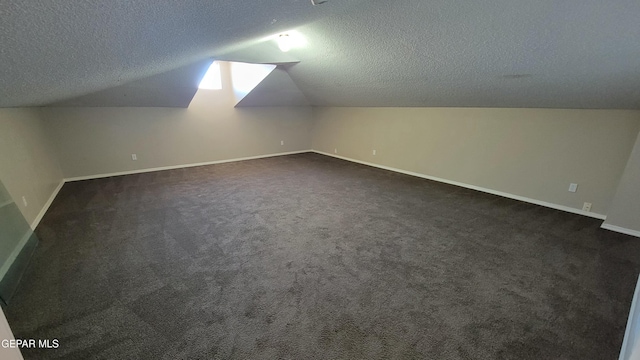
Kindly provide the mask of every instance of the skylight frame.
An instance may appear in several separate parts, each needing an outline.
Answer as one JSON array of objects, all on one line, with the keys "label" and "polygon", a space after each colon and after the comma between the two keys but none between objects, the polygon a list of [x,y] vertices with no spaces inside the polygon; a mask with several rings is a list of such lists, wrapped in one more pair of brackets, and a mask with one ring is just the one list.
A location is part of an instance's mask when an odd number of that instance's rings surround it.
[{"label": "skylight frame", "polygon": [[219,62],[214,60],[209,67],[199,84],[197,89],[206,90],[222,90],[222,79],[220,66]]}]

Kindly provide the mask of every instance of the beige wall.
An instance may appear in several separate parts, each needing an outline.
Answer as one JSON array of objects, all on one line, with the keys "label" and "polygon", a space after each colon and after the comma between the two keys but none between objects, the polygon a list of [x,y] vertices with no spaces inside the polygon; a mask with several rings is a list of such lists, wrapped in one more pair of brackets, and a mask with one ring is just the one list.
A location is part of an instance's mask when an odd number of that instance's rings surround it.
[{"label": "beige wall", "polygon": [[[188,109],[164,108],[43,108],[41,112],[46,121],[48,133],[54,144],[66,178],[213,161],[311,149],[312,111],[307,107],[234,108],[235,98],[230,83],[228,63],[222,63],[223,79],[223,90],[199,90]],[[137,153],[138,161],[132,161],[130,156]],[[285,141],[284,146],[279,145],[281,140]]]},{"label": "beige wall", "polygon": [[605,224],[625,229],[632,230],[636,236],[640,236],[640,133],[636,140],[635,145],[627,163],[627,165],[621,179],[608,214]]},{"label": "beige wall", "polygon": [[[0,179],[30,225],[34,222],[49,199],[62,180],[63,176],[52,146],[45,131],[44,124],[36,109],[0,109]],[[21,199],[23,195],[29,204],[25,207]]]},{"label": "beige wall", "polygon": [[[332,154],[337,147],[338,155],[354,159],[458,182],[581,210],[584,201],[593,203],[592,212],[606,214],[640,127],[640,111],[595,110],[515,109],[464,108],[316,108],[314,112],[313,149]],[[577,193],[567,192],[570,182],[579,183]],[[372,149],[377,150],[377,156],[372,155]]]}]

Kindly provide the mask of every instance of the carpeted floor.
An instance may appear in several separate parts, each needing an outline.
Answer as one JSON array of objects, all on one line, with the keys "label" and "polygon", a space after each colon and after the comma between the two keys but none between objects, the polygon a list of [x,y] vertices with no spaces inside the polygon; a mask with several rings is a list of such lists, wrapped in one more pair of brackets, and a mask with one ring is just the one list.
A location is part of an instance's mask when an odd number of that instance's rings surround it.
[{"label": "carpeted floor", "polygon": [[598,229],[601,221],[456,187],[359,165],[315,154],[298,155],[69,183],[64,186],[37,230],[41,241],[23,281],[6,314],[17,338],[59,339],[60,347],[54,350],[23,350],[25,359],[205,359],[209,358],[258,359],[387,359],[617,359],[640,264],[640,239]]}]

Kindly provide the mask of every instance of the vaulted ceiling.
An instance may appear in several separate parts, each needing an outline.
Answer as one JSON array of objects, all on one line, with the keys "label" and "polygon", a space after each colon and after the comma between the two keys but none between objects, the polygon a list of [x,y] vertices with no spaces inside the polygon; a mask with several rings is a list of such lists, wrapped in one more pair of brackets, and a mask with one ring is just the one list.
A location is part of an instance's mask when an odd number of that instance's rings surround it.
[{"label": "vaulted ceiling", "polygon": [[[157,84],[165,84],[185,96],[194,91],[194,80],[181,80],[175,75],[186,72],[197,78],[205,69],[206,58],[279,64],[298,62],[279,69],[278,78],[287,83],[285,71],[310,104],[322,106],[452,106],[640,109],[640,1],[636,0],[478,0],[474,1],[452,0],[331,0],[314,7],[309,0],[240,1],[236,0],[181,1],[165,0],[34,0],[16,1],[0,0],[0,107],[87,103],[93,106],[121,101],[121,106],[147,102],[154,106],[175,106],[164,102],[168,97],[158,93]],[[294,29],[307,39],[307,45],[282,54],[269,36]],[[253,98],[250,103],[268,105],[269,101]]]}]

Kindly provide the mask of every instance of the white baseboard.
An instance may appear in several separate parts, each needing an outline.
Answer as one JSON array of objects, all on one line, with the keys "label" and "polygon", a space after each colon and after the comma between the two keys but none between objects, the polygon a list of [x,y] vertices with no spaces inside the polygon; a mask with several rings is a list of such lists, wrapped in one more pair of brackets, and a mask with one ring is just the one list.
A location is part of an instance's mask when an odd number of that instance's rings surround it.
[{"label": "white baseboard", "polygon": [[30,225],[31,229],[35,230],[47,211],[65,182],[64,178],[53,191],[53,192],[39,213],[34,220]]},{"label": "white baseboard", "polygon": [[477,186],[432,176],[400,169],[377,164],[358,160],[316,150],[312,150],[312,152],[345,160],[365,165],[383,169],[417,177],[453,185],[462,187],[483,192],[508,198],[551,208],[603,220],[606,219],[606,215],[591,212],[587,212],[579,209],[557,204],[547,202],[530,198],[512,194],[494,190]]},{"label": "white baseboard", "polygon": [[630,229],[617,226],[605,223],[601,224],[601,228],[633,236],[640,237],[640,231]]},{"label": "white baseboard", "polygon": [[[358,160],[321,151],[315,150],[300,150],[302,151],[285,152],[247,157],[177,165],[109,173],[67,178],[62,181],[54,191],[50,198],[31,225],[34,230],[44,215],[64,183],[68,182],[132,174],[174,169],[217,164],[240,161],[296,154],[312,152],[374,167],[431,180],[449,184],[496,195],[542,206],[603,220],[606,219],[606,215],[591,212],[587,212],[580,209],[570,207],[503,192],[468,184],[423,174],[377,164]],[[640,237],[640,232],[633,230],[606,224],[600,226],[605,229]]]},{"label": "white baseboard", "polygon": [[185,164],[161,167],[142,169],[127,171],[93,175],[68,178],[63,179],[54,190],[50,197],[41,210],[38,215],[30,225],[33,230],[37,227],[57,195],[65,183],[75,181],[94,179],[115,176],[166,170],[192,167],[224,163],[248,160],[280,156],[304,153],[310,152],[312,150],[301,150],[303,151],[298,151],[278,153],[231,159],[220,160],[208,162]]},{"label": "white baseboard", "polygon": [[270,154],[247,157],[228,159],[197,163],[184,164],[151,168],[141,169],[111,173],[107,173],[84,176],[65,178],[65,182],[69,182],[94,179],[116,176],[134,174],[167,170],[193,167],[241,161],[258,159],[272,157],[297,154],[310,152],[313,150],[303,150],[297,151]]}]

